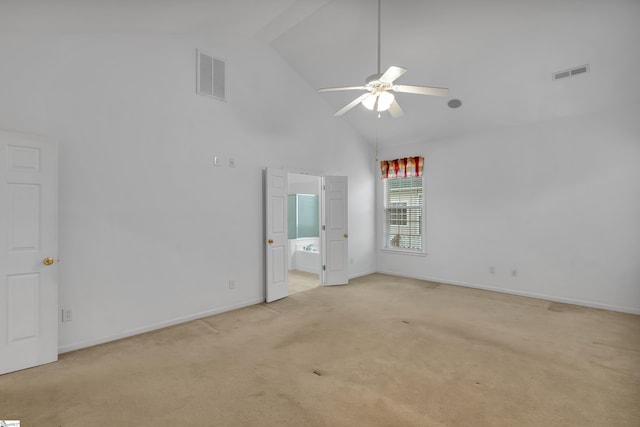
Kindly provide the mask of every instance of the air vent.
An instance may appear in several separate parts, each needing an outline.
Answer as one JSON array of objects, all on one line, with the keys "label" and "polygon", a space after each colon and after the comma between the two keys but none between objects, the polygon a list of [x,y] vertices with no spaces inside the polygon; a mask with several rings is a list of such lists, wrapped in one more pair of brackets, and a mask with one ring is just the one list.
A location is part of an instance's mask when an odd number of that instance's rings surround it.
[{"label": "air vent", "polygon": [[225,73],[225,63],[223,59],[216,58],[201,50],[197,50],[197,77],[197,93],[201,95],[207,96],[221,100],[226,100]]},{"label": "air vent", "polygon": [[585,66],[571,70],[571,75],[573,76],[577,74],[585,73],[589,70],[588,69],[586,65]]},{"label": "air vent", "polygon": [[560,71],[553,73],[553,80],[557,80],[565,78],[571,77],[589,72],[590,66],[588,64],[566,70]]}]

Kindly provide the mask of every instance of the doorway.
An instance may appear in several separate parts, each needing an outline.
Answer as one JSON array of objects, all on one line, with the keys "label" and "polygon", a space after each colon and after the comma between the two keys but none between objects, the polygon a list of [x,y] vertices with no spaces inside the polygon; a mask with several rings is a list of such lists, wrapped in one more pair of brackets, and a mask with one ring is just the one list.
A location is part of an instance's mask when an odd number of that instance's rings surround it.
[{"label": "doorway", "polygon": [[[321,186],[319,201],[319,220],[318,227],[321,227],[318,243],[321,265],[318,283],[324,286],[348,285],[348,199],[348,184],[346,176],[316,176],[318,188]],[[264,182],[265,270],[265,301],[270,302],[286,297],[289,293],[289,267],[290,244],[288,236],[288,178],[289,172],[282,169],[266,168],[263,176]]]},{"label": "doorway", "polygon": [[321,285],[322,252],[321,247],[321,227],[320,223],[321,213],[320,209],[321,177],[313,175],[296,173],[287,173],[288,247],[288,288],[289,294],[307,291]]}]

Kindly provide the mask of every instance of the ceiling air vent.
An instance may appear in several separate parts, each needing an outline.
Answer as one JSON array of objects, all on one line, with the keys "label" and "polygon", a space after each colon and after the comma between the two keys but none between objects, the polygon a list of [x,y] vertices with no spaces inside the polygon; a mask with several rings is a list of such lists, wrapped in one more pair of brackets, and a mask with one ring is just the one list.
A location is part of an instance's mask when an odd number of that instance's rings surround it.
[{"label": "ceiling air vent", "polygon": [[226,100],[225,68],[225,64],[224,60],[212,56],[198,49],[197,52],[197,93],[201,95],[212,97],[221,100]]},{"label": "ceiling air vent", "polygon": [[590,66],[587,64],[580,66],[576,67],[566,70],[560,71],[553,73],[553,80],[557,80],[565,78],[571,77],[589,72]]}]

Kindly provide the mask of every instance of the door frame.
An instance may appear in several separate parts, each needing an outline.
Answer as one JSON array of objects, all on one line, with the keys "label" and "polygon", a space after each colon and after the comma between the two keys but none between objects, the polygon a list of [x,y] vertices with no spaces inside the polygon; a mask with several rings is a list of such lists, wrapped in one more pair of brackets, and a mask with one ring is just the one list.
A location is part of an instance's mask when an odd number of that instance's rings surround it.
[{"label": "door frame", "polygon": [[[267,169],[280,169],[285,175],[285,179],[290,174],[299,174],[313,176],[318,178],[320,187],[319,210],[319,217],[321,218],[319,243],[320,247],[320,257],[321,261],[320,280],[319,286],[328,286],[327,276],[326,271],[322,270],[322,265],[326,264],[325,260],[327,256],[326,247],[326,230],[323,230],[322,226],[327,224],[322,224],[325,219],[326,202],[325,197],[325,191],[322,187],[326,177],[330,177],[335,175],[329,175],[322,171],[299,168],[290,168],[286,167],[274,168],[265,167],[263,175],[264,195],[264,216],[263,220],[265,241],[266,246],[270,238],[268,235],[268,212],[266,186],[268,185],[267,175]],[[268,275],[267,257],[267,253],[265,252],[264,258],[265,262],[264,278],[265,280],[265,292],[268,285],[267,273]],[[286,279],[287,293],[288,294],[289,280],[288,273]],[[285,227],[285,236],[288,243],[288,227]],[[265,251],[269,251],[269,248],[265,246]],[[288,182],[287,184],[287,195],[288,193]],[[348,223],[348,214],[346,219]],[[346,284],[348,284],[348,278]]]},{"label": "door frame", "polygon": [[[324,176],[327,176],[323,172],[307,170],[295,168],[285,168],[284,170],[288,177],[289,174],[295,174],[312,176],[318,179],[319,191],[318,205],[319,213],[318,211],[319,225],[319,241],[320,261],[319,286],[325,286],[326,278],[325,272],[322,269],[323,262],[325,255],[325,248],[324,248],[322,224],[324,208],[324,201],[322,187],[322,181]],[[287,279],[287,287],[288,285],[288,277]],[[287,238],[288,240],[288,233]]]},{"label": "door frame", "polygon": [[[328,176],[333,176],[335,175],[330,175],[323,171],[314,170],[299,168],[283,168],[287,175],[290,174],[299,174],[313,176],[319,179],[320,190],[319,201],[320,237],[319,241],[320,249],[320,257],[321,261],[320,266],[320,281],[319,286],[327,286],[327,272],[321,268],[326,264],[326,259],[327,255],[326,248],[326,230],[323,230],[323,221],[325,221],[326,204],[325,195],[325,191],[322,187],[324,182],[324,178]],[[288,277],[287,279],[287,287],[288,285]]]}]

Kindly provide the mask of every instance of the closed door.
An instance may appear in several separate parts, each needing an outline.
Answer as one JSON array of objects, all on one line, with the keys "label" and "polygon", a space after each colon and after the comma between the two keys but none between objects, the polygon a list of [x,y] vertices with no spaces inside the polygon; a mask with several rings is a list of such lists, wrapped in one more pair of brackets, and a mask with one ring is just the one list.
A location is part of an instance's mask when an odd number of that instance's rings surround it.
[{"label": "closed door", "polygon": [[57,276],[58,224],[57,188],[58,184],[58,173],[57,146],[41,137],[9,132],[0,131],[0,151],[2,155],[0,162],[0,329],[0,374],[27,368],[58,360],[58,299]]}]

